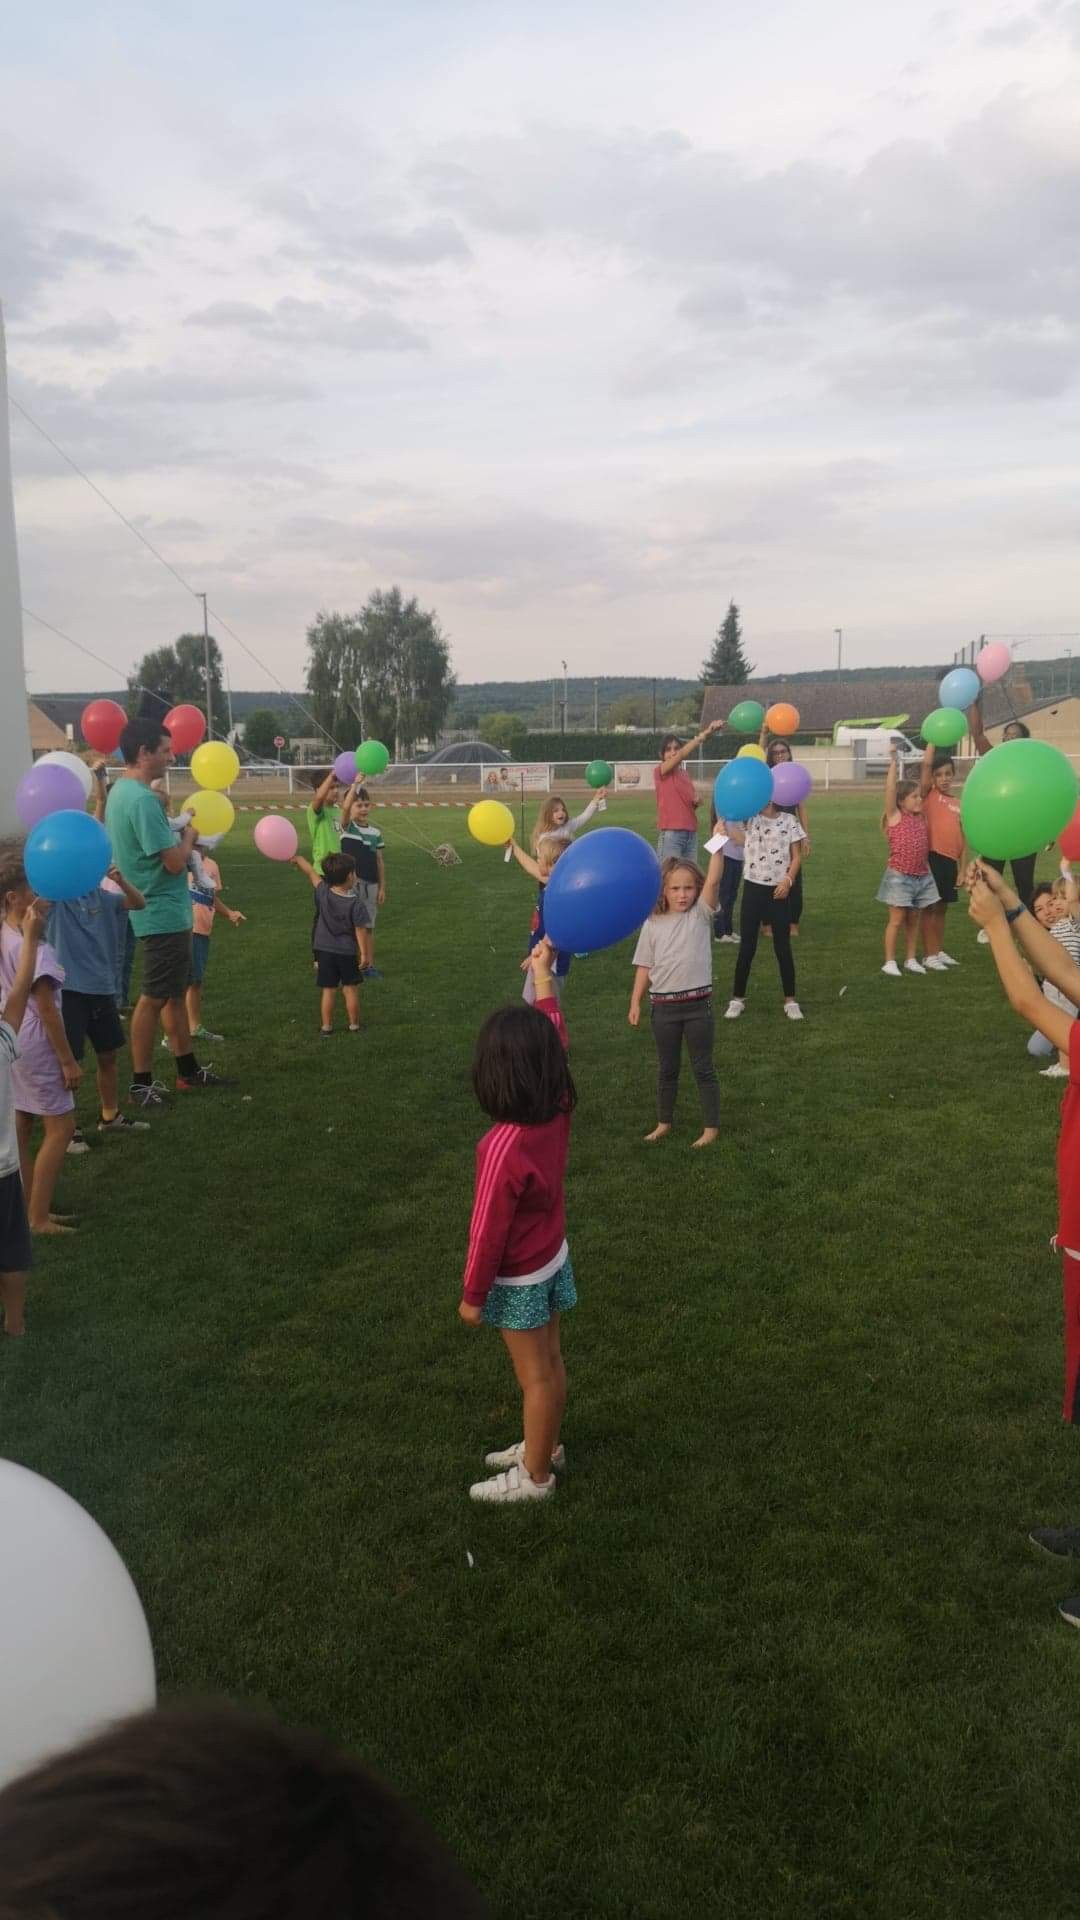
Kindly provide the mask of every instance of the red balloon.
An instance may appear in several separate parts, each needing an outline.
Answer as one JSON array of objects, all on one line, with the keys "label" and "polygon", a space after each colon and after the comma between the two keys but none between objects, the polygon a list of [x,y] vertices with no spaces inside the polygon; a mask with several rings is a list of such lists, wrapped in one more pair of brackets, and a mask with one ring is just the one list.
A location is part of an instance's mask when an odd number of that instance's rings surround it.
[{"label": "red balloon", "polygon": [[164,717],[163,726],[170,732],[173,751],[180,753],[191,753],[203,740],[206,730],[206,719],[202,711],[195,706],[185,704],[173,708]]},{"label": "red balloon", "polygon": [[80,725],[83,737],[90,747],[99,753],[113,753],[118,746],[120,735],[127,723],[127,714],[119,704],[109,699],[101,699],[89,703],[81,715]]},{"label": "red balloon", "polygon": [[1080,860],[1080,806],[1079,804],[1072,818],[1059,836],[1059,846],[1064,857],[1070,861]]}]

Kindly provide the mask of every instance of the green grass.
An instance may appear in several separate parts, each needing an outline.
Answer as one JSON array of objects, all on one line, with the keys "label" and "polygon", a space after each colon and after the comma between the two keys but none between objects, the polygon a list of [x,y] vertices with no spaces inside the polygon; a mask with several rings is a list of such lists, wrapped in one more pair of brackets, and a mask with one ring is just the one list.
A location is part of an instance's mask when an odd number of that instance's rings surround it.
[{"label": "green grass", "polygon": [[[298,876],[260,860],[240,826],[221,854],[227,896],[251,915],[246,929],[217,929],[204,1006],[240,1091],[179,1101],[146,1138],[107,1142],[64,1175],[61,1200],[82,1215],[79,1245],[47,1246],[32,1281],[30,1338],[0,1354],[2,1451],[57,1480],[99,1517],[134,1572],[150,1621],[164,1692],[224,1692],[333,1731],[424,1808],[507,1920],[573,1916],[1052,1916],[1076,1910],[1075,1809],[1080,1776],[1080,1643],[1053,1612],[1071,1577],[1025,1545],[1025,1524],[1077,1516],[1077,1440],[1060,1425],[1059,1276],[1049,1253],[1058,1098],[1033,1069],[970,923],[954,909],[948,943],[964,964],[954,975],[890,983],[880,975],[882,845],[868,800],[817,799],[799,970],[805,1026],[783,1021],[772,951],[759,952],[744,1020],[718,1029],[725,1134],[715,1153],[691,1154],[699,1107],[687,1069],[674,1136],[649,1150],[654,1061],[649,1031],[628,1028],[629,948],[575,964],[566,998],[579,1092],[567,1201],[581,1305],[565,1326],[571,1378],[566,1489],[543,1511],[477,1511],[464,1495],[487,1447],[515,1438],[519,1415],[500,1342],[455,1317],[480,1118],[467,1085],[472,1035],[490,1005],[513,993],[532,894],[526,878],[467,841],[463,813],[386,815],[390,901],[378,933],[385,980],[365,992],[366,1034],[320,1042],[308,956],[309,898]],[[401,833],[453,836],[464,864],[445,873]],[[725,1000],[736,949],[716,948],[717,1000]],[[636,802],[608,816],[648,829]]]}]

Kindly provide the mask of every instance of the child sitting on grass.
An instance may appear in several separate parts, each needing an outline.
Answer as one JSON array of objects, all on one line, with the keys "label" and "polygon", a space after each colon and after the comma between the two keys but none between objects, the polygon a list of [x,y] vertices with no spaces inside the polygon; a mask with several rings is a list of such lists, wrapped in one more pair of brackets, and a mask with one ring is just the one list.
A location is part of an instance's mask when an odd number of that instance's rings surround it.
[{"label": "child sitting on grass", "polygon": [[360,1032],[359,985],[362,961],[361,932],[369,924],[366,907],[355,891],[355,867],[351,858],[339,852],[323,858],[321,877],[302,855],[294,855],[291,863],[307,877],[315,892],[316,920],[312,935],[318,985],[321,991],[321,1032],[324,1038],[332,1034],[336,991],[340,988],[344,997],[350,1032]]},{"label": "child sitting on grass", "polygon": [[[1068,861],[1061,862],[1062,878],[1052,886],[1046,882],[1038,883],[1033,890],[1031,911],[1039,922],[1064,949],[1075,966],[1080,967],[1080,892]],[[1052,1055],[1051,1064],[1042,1070],[1043,1077],[1059,1079],[1068,1077],[1069,1067],[1067,1054],[1056,1051],[1037,1028],[1028,1043],[1028,1049],[1036,1058]],[[1050,979],[1042,981],[1042,992],[1051,1003],[1070,1018],[1077,1016],[1077,1005],[1067,998]]]},{"label": "child sitting on grass", "polygon": [[[51,1204],[64,1157],[74,1131],[74,1092],[83,1077],[63,1025],[61,999],[64,971],[51,947],[39,940],[35,954],[30,1001],[22,1021],[18,1057],[11,1069],[20,1164],[31,1233],[49,1235],[68,1233],[74,1229],[52,1213]],[[21,843],[8,843],[0,855],[0,906],[4,915],[0,929],[0,1014],[18,976],[24,942],[23,926],[34,897],[25,877]],[[44,1134],[36,1159],[30,1150],[34,1123],[40,1117]]]},{"label": "child sitting on grass", "polygon": [[719,850],[712,854],[707,875],[693,862],[675,856],[664,861],[660,896],[654,911],[641,930],[633,958],[635,973],[629,1012],[630,1025],[638,1026],[645,989],[650,991],[652,1029],[658,1057],[657,1126],[644,1138],[652,1144],[671,1132],[680,1071],[682,1045],[685,1038],[702,1103],[705,1128],[693,1144],[696,1149],[713,1144],[719,1134],[719,1089],[713,1057],[715,1030],[712,1002],[712,931],[725,855]]},{"label": "child sitting on grass", "polygon": [[[546,938],[544,914],[545,891],[555,865],[571,842],[548,834],[540,839],[536,859],[528,854],[512,839],[508,844],[516,861],[537,883],[537,894],[530,926],[527,951],[522,967],[525,977],[523,996],[527,1004],[535,1004],[535,983],[530,963],[531,955],[537,944]],[[556,998],[561,1001],[562,983],[569,974],[571,963],[571,953],[553,950],[553,975]]]},{"label": "child sitting on grass", "polygon": [[23,1336],[27,1272],[32,1264],[32,1251],[17,1135],[14,1072],[20,1053],[18,1041],[33,986],[40,942],[44,931],[44,908],[36,899],[26,909],[21,924],[22,944],[14,974],[7,988],[0,1027],[0,1301],[4,1314],[3,1332],[10,1337]]},{"label": "child sitting on grass", "polygon": [[888,843],[888,862],[876,898],[890,910],[884,937],[885,961],[881,972],[893,977],[901,977],[895,955],[899,931],[904,928],[906,950],[905,971],[919,976],[927,971],[915,956],[922,914],[938,903],[940,897],[930,868],[928,827],[923,814],[923,796],[917,783],[898,779],[897,750],[891,745],[881,825]]},{"label": "child sitting on grass", "polygon": [[568,1040],[555,989],[552,943],[541,937],[530,952],[534,1004],[506,1006],[489,1016],[478,1037],[473,1065],[473,1085],[479,1104],[495,1123],[477,1145],[475,1195],[460,1317],[470,1325],[488,1324],[500,1330],[522,1392],[524,1439],[485,1458],[496,1475],[471,1485],[470,1497],[477,1502],[514,1503],[547,1497],[555,1491],[554,1471],[566,1465],[560,1434],[566,1399],[566,1378],[560,1343],[560,1314],[577,1304],[565,1229],[564,1180],[575,1091],[567,1056]]}]

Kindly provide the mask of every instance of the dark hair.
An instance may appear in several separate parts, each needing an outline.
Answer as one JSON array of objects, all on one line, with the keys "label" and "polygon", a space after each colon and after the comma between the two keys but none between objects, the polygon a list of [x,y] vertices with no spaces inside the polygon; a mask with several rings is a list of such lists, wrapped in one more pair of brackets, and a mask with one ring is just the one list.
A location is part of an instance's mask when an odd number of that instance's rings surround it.
[{"label": "dark hair", "polygon": [[0,841],[0,905],[8,893],[24,887],[27,883],[24,865],[24,840],[12,838]]},{"label": "dark hair", "polygon": [[1037,899],[1045,895],[1053,897],[1054,891],[1053,886],[1050,882],[1043,881],[1034,885],[1031,897],[1033,906]]},{"label": "dark hair", "polygon": [[170,731],[159,720],[151,718],[138,718],[128,722],[119,736],[119,746],[125,765],[136,766],[142,749],[152,754],[158,750],[163,739],[171,743]]},{"label": "dark hair", "polygon": [[575,1108],[577,1095],[564,1046],[552,1022],[534,1007],[517,1003],[498,1009],[487,1018],[478,1035],[472,1066],[472,1084],[480,1106],[493,1120],[524,1125],[541,1125]]},{"label": "dark hair", "polygon": [[935,774],[947,766],[955,769],[955,763],[952,753],[945,749],[937,749],[933,757],[931,771]]},{"label": "dark hair", "polygon": [[133,1717],[11,1782],[0,1793],[0,1914],[11,1920],[265,1920],[484,1920],[486,1905],[426,1822],[365,1768],[321,1737],[229,1706],[171,1706]]},{"label": "dark hair", "polygon": [[343,885],[356,870],[355,862],[351,856],[338,852],[326,855],[321,862],[321,869],[324,879],[331,887]]},{"label": "dark hair", "polygon": [[665,756],[670,746],[682,747],[685,743],[681,736],[675,733],[668,733],[661,738],[660,749],[661,760]]},{"label": "dark hair", "polygon": [[1019,737],[1030,738],[1030,729],[1023,721],[1013,718],[1005,726],[1003,730],[1003,740],[1010,730],[1014,730]]},{"label": "dark hair", "polygon": [[787,761],[791,761],[793,757],[789,743],[783,739],[772,739],[766,751],[766,761],[770,767],[775,765],[782,754],[786,756]]}]

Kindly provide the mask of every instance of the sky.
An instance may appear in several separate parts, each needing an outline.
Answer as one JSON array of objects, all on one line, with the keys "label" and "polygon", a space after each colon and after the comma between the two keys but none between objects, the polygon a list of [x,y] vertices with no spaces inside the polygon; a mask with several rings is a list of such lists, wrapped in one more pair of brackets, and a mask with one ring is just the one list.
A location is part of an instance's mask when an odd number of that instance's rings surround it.
[{"label": "sky", "polygon": [[[230,627],[218,630],[233,686],[301,685],[305,629],[320,609],[356,610],[373,588],[397,584],[439,614],[460,680],[645,672],[696,673],[730,598],[740,604],[749,657],[762,673],[835,664],[837,626],[848,665],[939,662],[982,632],[1069,636],[1080,624],[1076,594],[1080,301],[1080,3],[793,0],[544,0],[327,0],[83,6],[48,0],[6,23],[4,124],[0,129],[0,278],[12,394]],[[127,673],[144,650],[201,625],[201,607],[14,409],[12,447],[24,606]],[[28,618],[25,649],[32,691],[108,684],[102,668]]]}]

